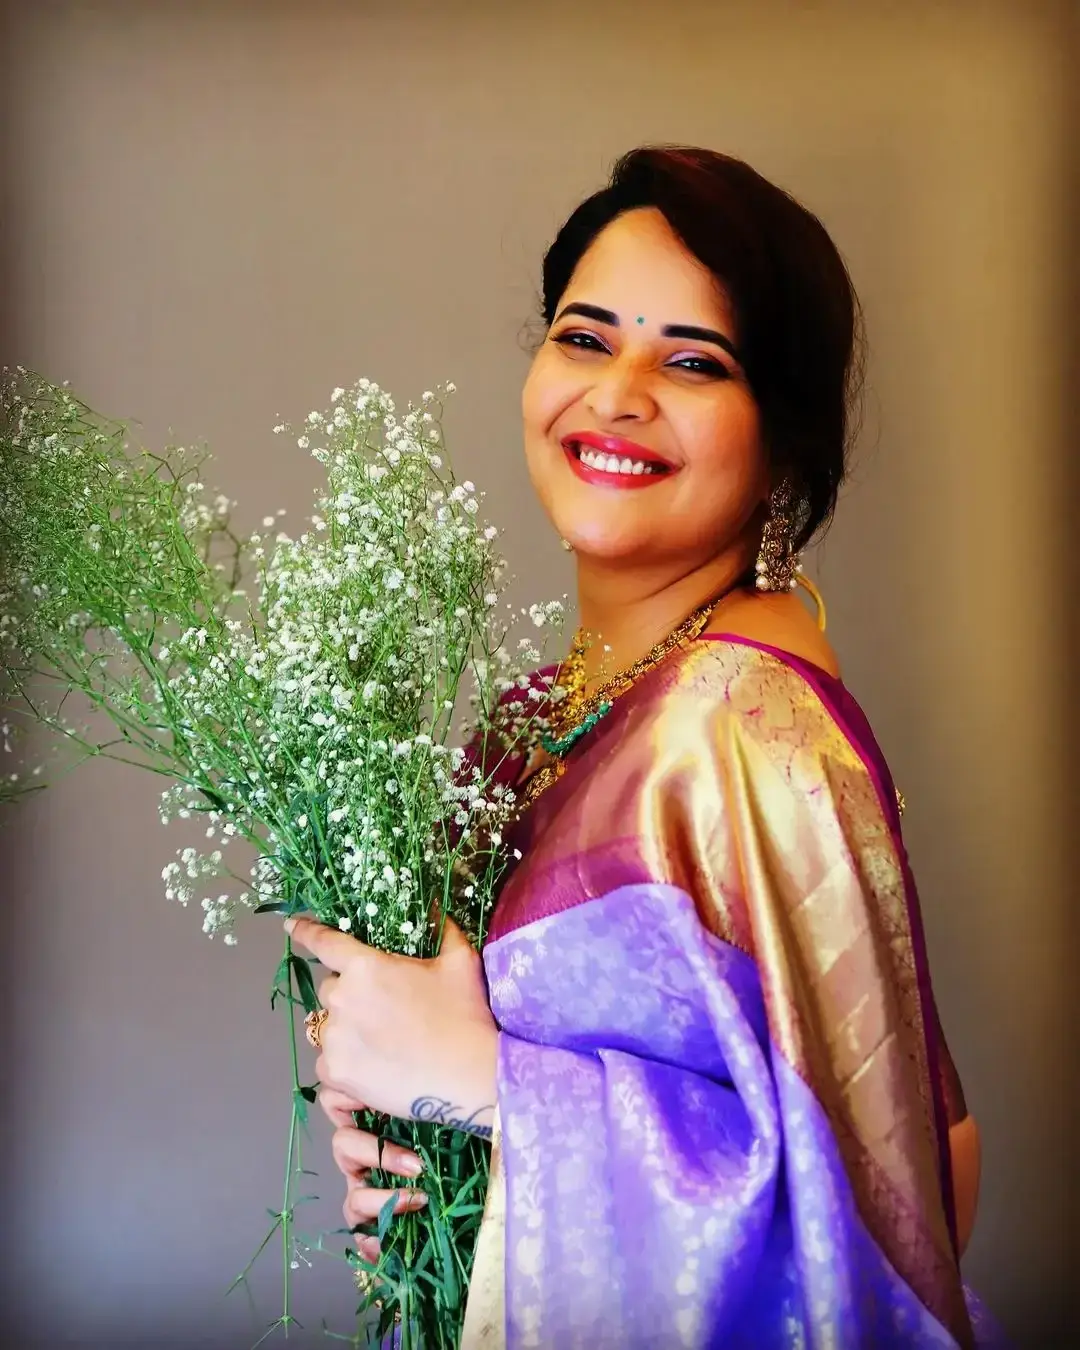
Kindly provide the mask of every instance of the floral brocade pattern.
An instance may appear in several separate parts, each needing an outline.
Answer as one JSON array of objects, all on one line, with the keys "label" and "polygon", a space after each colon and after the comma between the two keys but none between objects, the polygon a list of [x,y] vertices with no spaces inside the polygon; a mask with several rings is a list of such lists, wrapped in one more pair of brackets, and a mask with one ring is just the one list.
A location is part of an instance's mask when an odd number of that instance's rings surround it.
[{"label": "floral brocade pattern", "polygon": [[523,928],[488,946],[486,959],[493,1006],[502,1026],[498,1085],[508,1205],[506,1221],[507,1344],[517,1350],[722,1346],[737,1350],[956,1346],[956,1342],[893,1269],[861,1224],[830,1125],[806,1086],[771,1046],[758,975],[750,958],[703,931],[691,898],[671,886],[632,886]]},{"label": "floral brocade pattern", "polygon": [[[492,944],[627,886],[665,884],[691,898],[699,927],[753,959],[770,1044],[810,1093],[830,1130],[862,1228],[916,1297],[961,1345],[970,1343],[970,1329],[944,1205],[943,1116],[932,1053],[948,1054],[928,1041],[932,1009],[915,894],[908,877],[889,774],[842,685],[824,692],[779,656],[736,641],[699,640],[642,679],[568,758],[566,775],[527,810],[508,838],[525,856],[505,885],[491,930]],[[526,1001],[530,980],[544,978],[542,955],[526,979],[524,949],[514,948],[507,967],[493,970],[492,999],[508,1018]],[[593,956],[564,941],[555,955],[559,968],[585,988],[595,973]],[[617,994],[618,969],[590,991],[590,1008]],[[560,1017],[557,1044],[575,1031]],[[648,1004],[647,981],[635,993]],[[538,1029],[538,1043],[553,1043]]]}]

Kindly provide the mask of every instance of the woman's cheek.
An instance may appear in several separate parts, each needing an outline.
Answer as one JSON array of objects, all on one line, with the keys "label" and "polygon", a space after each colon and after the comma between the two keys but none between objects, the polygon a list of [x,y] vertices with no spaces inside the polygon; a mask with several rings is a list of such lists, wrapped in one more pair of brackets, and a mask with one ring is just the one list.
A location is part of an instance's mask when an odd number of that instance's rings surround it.
[{"label": "woman's cheek", "polygon": [[760,422],[755,405],[747,400],[746,407],[741,399],[738,404],[726,407],[702,426],[691,442],[695,448],[696,476],[702,484],[729,485],[723,496],[758,495],[767,491],[768,470],[760,432]]},{"label": "woman's cheek", "polygon": [[529,430],[526,435],[525,446],[526,467],[534,490],[543,506],[550,512],[551,500],[551,480],[553,467],[545,440]]},{"label": "woman's cheek", "polygon": [[554,406],[557,402],[556,383],[552,378],[549,358],[542,350],[534,359],[522,391],[522,411],[526,434],[531,436],[543,433],[550,426]]}]

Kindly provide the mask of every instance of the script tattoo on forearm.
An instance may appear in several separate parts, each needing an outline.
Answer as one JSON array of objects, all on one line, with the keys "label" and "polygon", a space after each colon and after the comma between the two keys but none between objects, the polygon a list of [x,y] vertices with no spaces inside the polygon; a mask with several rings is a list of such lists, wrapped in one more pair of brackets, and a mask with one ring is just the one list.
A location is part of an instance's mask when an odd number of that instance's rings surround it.
[{"label": "script tattoo on forearm", "polygon": [[492,1123],[483,1124],[478,1122],[477,1118],[495,1110],[493,1106],[480,1107],[468,1116],[461,1115],[464,1108],[452,1104],[450,1100],[431,1096],[416,1098],[410,1109],[410,1114],[416,1121],[446,1125],[483,1138],[491,1139],[493,1132]]}]

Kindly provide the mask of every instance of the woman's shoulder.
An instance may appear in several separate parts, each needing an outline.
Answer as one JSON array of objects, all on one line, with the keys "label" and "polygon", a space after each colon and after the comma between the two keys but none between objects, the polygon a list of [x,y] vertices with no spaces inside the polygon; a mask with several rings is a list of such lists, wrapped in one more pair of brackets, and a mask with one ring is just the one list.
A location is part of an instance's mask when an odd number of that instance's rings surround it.
[{"label": "woman's shoulder", "polygon": [[685,717],[732,753],[752,754],[759,766],[769,763],[795,782],[810,773],[816,780],[828,764],[861,777],[870,775],[884,795],[891,796],[891,776],[866,715],[840,677],[835,655],[822,636],[817,642],[791,615],[758,609],[752,622],[737,622],[730,611],[687,647],[666,697],[669,724]]},{"label": "woman's shoulder", "polygon": [[[721,830],[734,821],[754,820],[763,832],[805,852],[840,834],[872,843],[899,837],[901,807],[891,772],[862,709],[836,676],[797,655],[735,635],[707,634],[687,645],[661,693],[654,715],[637,728],[647,737],[657,782],[684,785],[685,800],[695,802],[698,829],[706,819]],[[669,805],[673,821],[680,813]]]},{"label": "woman's shoulder", "polygon": [[735,633],[705,633],[686,648],[657,710],[666,721],[687,718],[711,728],[711,738],[733,745],[755,743],[787,753],[796,746],[806,750],[835,751],[837,734],[842,731],[841,704],[845,711],[853,701],[838,676],[793,651]]},{"label": "woman's shoulder", "polygon": [[840,676],[839,660],[824,631],[799,598],[793,593],[763,593],[752,590],[740,590],[726,597],[716,608],[705,631],[705,637],[719,636],[740,639],[747,643],[785,654],[799,661],[813,665],[835,678]]}]

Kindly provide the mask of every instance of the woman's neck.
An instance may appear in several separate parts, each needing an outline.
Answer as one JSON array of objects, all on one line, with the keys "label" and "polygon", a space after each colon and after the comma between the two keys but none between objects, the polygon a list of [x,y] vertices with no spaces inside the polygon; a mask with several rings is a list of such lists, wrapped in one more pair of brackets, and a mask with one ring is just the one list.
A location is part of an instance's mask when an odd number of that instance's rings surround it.
[{"label": "woman's neck", "polygon": [[707,564],[681,575],[667,576],[612,567],[585,556],[578,559],[578,616],[589,646],[585,656],[585,676],[590,682],[611,676],[640,660],[697,608],[732,591],[747,571],[747,562],[742,550],[710,559]]}]

